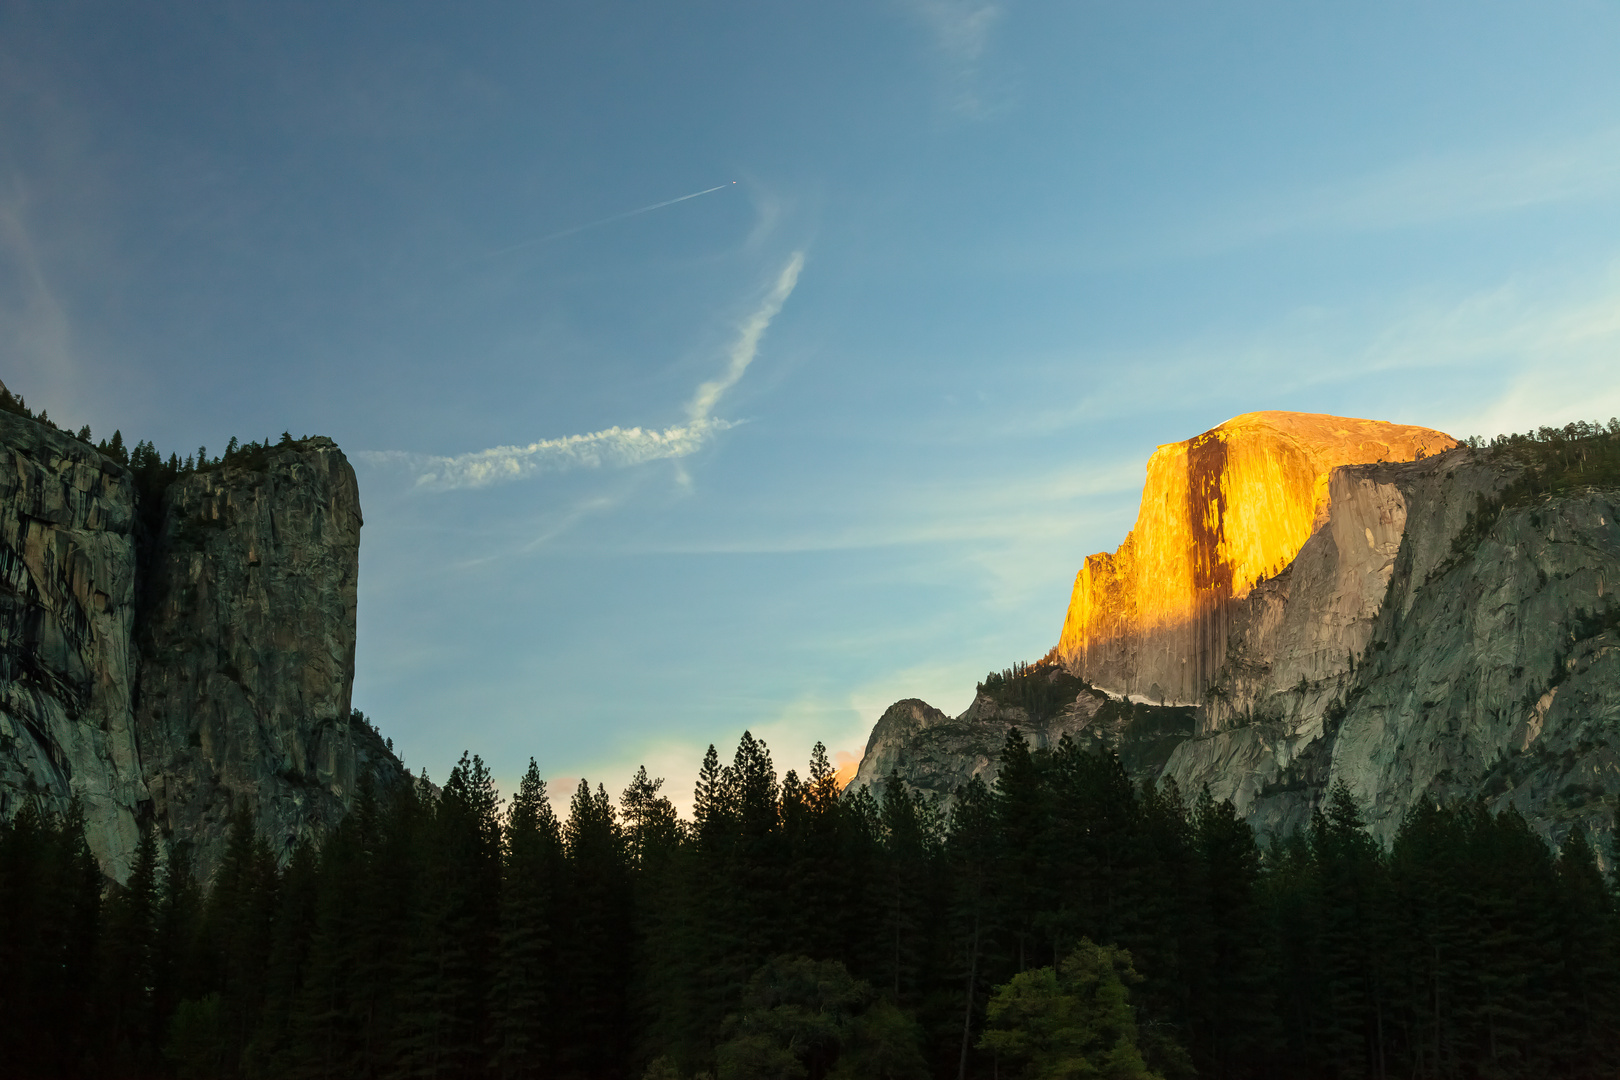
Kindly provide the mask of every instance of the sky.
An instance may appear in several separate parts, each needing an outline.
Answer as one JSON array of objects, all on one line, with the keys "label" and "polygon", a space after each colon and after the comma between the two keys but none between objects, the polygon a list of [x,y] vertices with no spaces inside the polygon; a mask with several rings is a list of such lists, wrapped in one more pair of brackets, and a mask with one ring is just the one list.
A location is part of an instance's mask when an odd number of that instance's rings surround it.
[{"label": "sky", "polygon": [[1074,575],[1087,553],[1115,548],[1133,522],[1148,454],[1247,411],[1284,408],[1425,424],[1464,438],[1620,414],[1620,7],[1613,2],[1219,3],[848,0],[650,3],[63,3],[0,3],[0,379],[58,422],[182,453],[288,432],[333,436],[356,466],[364,511],[355,699],[415,769],[442,778],[463,750],[479,754],[508,787],[534,757],[558,796],[584,776],[617,792],[642,762],[684,806],[705,747],[728,754],[746,728],[801,773],[813,742],[854,758],[886,705],[910,696],[959,713],[986,671],[1041,656],[1056,642]]}]

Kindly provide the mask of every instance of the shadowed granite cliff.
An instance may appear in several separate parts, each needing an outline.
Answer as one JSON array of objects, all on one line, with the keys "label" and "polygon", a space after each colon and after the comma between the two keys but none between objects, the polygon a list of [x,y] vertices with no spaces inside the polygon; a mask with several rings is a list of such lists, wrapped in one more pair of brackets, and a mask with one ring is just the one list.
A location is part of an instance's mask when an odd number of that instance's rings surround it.
[{"label": "shadowed granite cliff", "polygon": [[136,497],[131,473],[78,441],[25,418],[0,411],[0,815],[11,819],[33,797],[47,810],[63,814],[76,794],[92,827],[87,834],[92,850],[105,871],[126,877],[138,839],[137,816],[146,797],[137,751],[131,704],[136,587]]},{"label": "shadowed granite cliff", "polygon": [[[959,787],[975,776],[991,784],[999,771],[998,758],[1011,728],[1017,728],[1036,750],[1052,749],[1065,737],[1093,749],[1108,749],[1118,754],[1128,774],[1137,783],[1158,781],[1173,751],[1194,732],[1194,709],[1186,707],[1159,707],[1114,698],[1074,678],[1050,660],[1042,660],[1001,688],[981,684],[970,707],[955,719],[919,699],[905,699],[889,707],[875,725],[851,786],[868,786],[881,797],[891,773],[949,808]],[[1045,708],[1029,699],[1051,701]]]},{"label": "shadowed granite cliff", "polygon": [[235,457],[232,464],[182,475],[164,494],[160,512],[141,514],[131,472],[75,439],[24,417],[0,412],[0,814],[13,817],[28,800],[59,813],[78,797],[92,850],[109,877],[126,878],[140,829],[154,824],[168,843],[190,843],[200,875],[209,876],[223,851],[230,810],[239,801],[251,808],[272,850],[284,857],[299,838],[317,835],[347,812],[362,778],[390,784],[403,770],[375,731],[351,712],[360,511],[354,472],[333,442],[319,437]]},{"label": "shadowed granite cliff", "polygon": [[398,775],[398,765],[367,726],[350,718],[361,514],[354,470],[330,438],[317,437],[255,455],[260,460],[182,476],[164,495],[162,532],[154,538],[144,585],[139,634],[140,664],[136,727],[155,818],[171,838],[193,842],[200,865],[213,866],[221,854],[233,802],[245,801],[274,850],[284,852],[338,820],[350,804],[362,774],[386,783]]}]

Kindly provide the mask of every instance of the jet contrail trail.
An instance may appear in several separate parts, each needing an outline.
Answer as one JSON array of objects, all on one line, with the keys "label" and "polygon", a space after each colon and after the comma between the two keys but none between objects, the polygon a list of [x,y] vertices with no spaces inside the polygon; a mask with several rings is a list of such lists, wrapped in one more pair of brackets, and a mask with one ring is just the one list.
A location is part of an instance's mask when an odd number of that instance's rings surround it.
[{"label": "jet contrail trail", "polygon": [[494,257],[570,235],[603,225],[643,214],[733,186],[736,180],[727,183],[586,223],[540,237],[528,240],[486,253],[483,258]]}]

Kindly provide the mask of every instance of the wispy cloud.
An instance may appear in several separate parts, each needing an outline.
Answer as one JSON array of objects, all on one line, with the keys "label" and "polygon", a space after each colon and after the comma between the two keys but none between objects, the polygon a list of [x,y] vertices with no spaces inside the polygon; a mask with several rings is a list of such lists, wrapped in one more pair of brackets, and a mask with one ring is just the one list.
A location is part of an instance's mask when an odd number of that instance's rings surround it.
[{"label": "wispy cloud", "polygon": [[487,253],[481,258],[490,258],[511,253],[602,226],[635,217],[712,193],[725,190],[736,185],[736,181],[729,181],[725,184],[714,186],[684,195],[619,213],[509,245]]},{"label": "wispy cloud", "polygon": [[544,439],[522,446],[500,446],[456,456],[438,457],[403,451],[366,451],[360,456],[376,464],[404,463],[416,471],[416,487],[436,491],[484,487],[526,478],[543,472],[559,472],[577,468],[623,467],[659,460],[683,457],[696,451],[715,433],[733,425],[725,420],[707,420],[659,430],[616,426],[596,432]]},{"label": "wispy cloud", "polygon": [[727,369],[719,379],[705,382],[699,386],[687,408],[691,426],[710,424],[711,412],[722,396],[740,380],[755,357],[762,337],[795,288],[804,263],[803,252],[796,252],[780,273],[773,287],[762,303],[741,326],[736,340],[729,351]]},{"label": "wispy cloud", "polygon": [[982,117],[991,111],[983,95],[980,77],[980,65],[989,43],[991,32],[1004,13],[1002,5],[974,0],[906,0],[906,5],[931,31],[935,45],[946,67],[951,91],[950,105],[954,111],[969,117]]},{"label": "wispy cloud", "polygon": [[1354,177],[1290,194],[1272,194],[1264,207],[1226,208],[1206,226],[1180,230],[1171,243],[1184,254],[1208,254],[1296,233],[1373,231],[1417,226],[1514,211],[1556,203],[1611,197],[1620,185],[1620,128],[1607,128],[1558,143],[1508,145],[1428,155]]},{"label": "wispy cloud", "polygon": [[783,268],[763,301],[741,324],[728,354],[726,369],[719,378],[701,383],[686,407],[687,422],[661,429],[617,426],[593,432],[542,439],[523,446],[501,446],[454,456],[435,456],[403,451],[363,451],[360,458],[378,465],[403,465],[415,472],[415,486],[422,491],[445,491],[483,487],[525,479],[536,475],[585,468],[616,468],[687,457],[705,445],[718,433],[735,426],[737,422],[714,417],[712,412],[726,393],[737,384],[756,357],[762,337],[795,288],[804,262],[803,252],[795,252]]}]

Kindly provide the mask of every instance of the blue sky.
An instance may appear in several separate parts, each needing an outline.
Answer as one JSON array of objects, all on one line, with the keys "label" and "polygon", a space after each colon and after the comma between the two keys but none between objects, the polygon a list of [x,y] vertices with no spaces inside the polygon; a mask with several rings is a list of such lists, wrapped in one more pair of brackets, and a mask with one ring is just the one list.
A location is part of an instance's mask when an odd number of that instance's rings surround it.
[{"label": "blue sky", "polygon": [[465,747],[510,781],[534,755],[547,775],[622,783],[643,760],[684,800],[704,747],[751,728],[800,769],[813,740],[857,755],[882,708],[909,695],[958,712],[985,670],[1043,654],[1056,640],[1073,575],[1087,552],[1115,547],[1133,520],[1146,455],[1246,410],[1302,409],[1427,424],[1464,436],[1620,413],[1620,6],[1611,3],[1229,4],[753,0],[694,4],[5,4],[0,15],[0,377],[55,419],[184,451],[288,431],[333,435],[357,464],[365,512],[356,698],[416,767],[441,777]]}]

